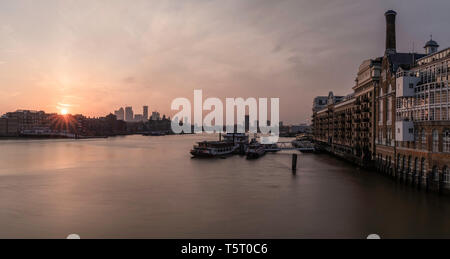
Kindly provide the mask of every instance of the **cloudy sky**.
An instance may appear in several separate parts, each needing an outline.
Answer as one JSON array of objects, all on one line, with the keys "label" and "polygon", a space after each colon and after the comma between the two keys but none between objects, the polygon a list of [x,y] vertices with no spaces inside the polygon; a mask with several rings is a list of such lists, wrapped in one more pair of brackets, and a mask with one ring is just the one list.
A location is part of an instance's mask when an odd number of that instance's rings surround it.
[{"label": "cloudy sky", "polygon": [[291,123],[305,122],[310,118],[312,97],[326,94],[331,90],[340,95],[350,93],[358,67],[364,59],[380,56],[384,53],[385,31],[384,12],[389,9],[397,10],[397,49],[408,53],[414,46],[419,52],[431,35],[444,48],[450,46],[450,36],[448,32],[450,1],[401,0],[396,1],[346,0],[327,1],[321,0],[169,0],[1,0],[0,8],[0,114],[17,109],[36,109],[56,112],[63,107],[68,107],[70,112],[96,116],[104,115],[121,106],[133,105],[136,112],[141,112],[141,105],[148,104],[152,109],[171,115],[170,102],[177,97],[193,98],[193,89],[202,89],[205,96],[226,97],[280,97],[281,120]]}]

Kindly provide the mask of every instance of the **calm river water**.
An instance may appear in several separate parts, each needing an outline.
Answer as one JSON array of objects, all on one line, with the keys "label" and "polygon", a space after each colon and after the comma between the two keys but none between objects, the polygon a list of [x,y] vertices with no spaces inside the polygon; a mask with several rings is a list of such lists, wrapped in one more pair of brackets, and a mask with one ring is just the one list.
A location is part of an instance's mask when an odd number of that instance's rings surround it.
[{"label": "calm river water", "polygon": [[239,156],[212,160],[192,159],[188,152],[196,140],[216,138],[212,136],[191,135],[155,137],[133,136],[86,140],[1,140],[0,148],[0,238],[64,238],[73,232],[85,238],[365,238],[368,234],[376,233],[385,238],[405,237],[410,238],[450,238],[450,198],[422,192],[375,173],[360,170],[344,162],[327,155],[303,154],[299,156],[297,175],[292,175],[290,156],[285,153],[269,154],[258,160],[249,161]]}]

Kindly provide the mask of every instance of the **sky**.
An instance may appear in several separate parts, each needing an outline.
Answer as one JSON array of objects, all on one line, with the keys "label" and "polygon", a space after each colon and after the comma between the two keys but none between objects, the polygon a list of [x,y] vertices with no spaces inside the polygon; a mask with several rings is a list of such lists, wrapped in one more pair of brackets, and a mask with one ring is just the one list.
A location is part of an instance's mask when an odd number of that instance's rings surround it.
[{"label": "sky", "polygon": [[179,96],[193,100],[193,89],[202,89],[204,97],[229,98],[233,97],[280,98],[280,119],[286,123],[309,123],[313,97],[333,91],[337,95],[345,95],[351,92],[359,65],[367,59],[384,55],[385,33],[384,12],[389,9],[397,10],[397,50],[401,52],[422,51],[430,35],[444,48],[450,47],[450,36],[448,32],[450,1],[446,0],[379,0],[313,0],[167,0],[1,0],[0,5],[0,114],[19,109],[44,110],[48,112],[59,112],[65,108],[71,113],[81,113],[88,116],[103,116],[123,106],[133,106],[136,113],[142,113],[142,105],[149,105],[149,110],[171,115],[178,111],[170,111],[171,101]]}]

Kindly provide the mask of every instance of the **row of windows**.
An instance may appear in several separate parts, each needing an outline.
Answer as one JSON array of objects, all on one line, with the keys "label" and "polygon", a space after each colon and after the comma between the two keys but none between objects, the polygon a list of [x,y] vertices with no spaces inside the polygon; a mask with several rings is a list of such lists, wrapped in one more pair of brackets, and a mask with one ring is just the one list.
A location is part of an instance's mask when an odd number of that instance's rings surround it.
[{"label": "row of windows", "polygon": [[[440,135],[438,130],[433,130],[432,133],[432,151],[435,152],[440,152],[439,147],[440,139],[442,136],[442,152],[449,153],[450,153],[450,130],[446,130]],[[415,136],[416,143],[420,138],[420,148],[424,150],[427,150],[427,138],[426,134],[425,129],[420,130],[422,131],[416,131]]]},{"label": "row of windows", "polygon": [[400,111],[396,113],[396,120],[399,121],[403,120],[424,121],[430,120],[434,121],[445,120],[450,120],[449,115],[450,117],[450,107],[440,107],[436,108],[424,108],[412,110]]},{"label": "row of windows", "polygon": [[406,108],[413,108],[417,106],[419,106],[431,104],[445,104],[443,105],[450,103],[449,97],[450,97],[447,90],[443,91],[435,91],[425,94],[419,94],[418,96],[412,97],[407,97],[397,98],[396,103],[396,107],[397,109]]}]

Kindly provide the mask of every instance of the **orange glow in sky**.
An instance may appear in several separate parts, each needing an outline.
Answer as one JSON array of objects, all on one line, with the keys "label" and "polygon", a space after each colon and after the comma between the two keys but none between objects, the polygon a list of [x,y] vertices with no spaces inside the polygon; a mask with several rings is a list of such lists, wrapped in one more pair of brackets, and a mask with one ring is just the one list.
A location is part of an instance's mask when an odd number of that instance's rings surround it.
[{"label": "orange glow in sky", "polygon": [[[312,102],[315,96],[327,96],[330,91],[343,97],[351,92],[362,60],[383,56],[385,39],[385,11],[392,8],[398,12],[397,52],[411,52],[412,43],[423,46],[433,32],[433,38],[444,48],[450,45],[450,33],[445,33],[449,23],[448,14],[450,1],[443,1],[439,4],[431,5],[426,1],[395,0],[375,1],[364,0],[318,1],[299,0],[295,1],[203,1],[199,0],[179,1],[156,0],[74,1],[66,0],[24,1],[2,0],[0,4],[0,115],[19,109],[43,110],[49,113],[66,113],[97,117],[104,116],[122,107],[132,106],[135,114],[143,114],[143,106],[171,117],[177,112],[171,110],[171,101],[182,96],[192,101],[194,89],[202,90],[205,98],[216,97],[222,100],[233,97],[280,98],[280,119],[286,123],[309,123],[312,112]],[[425,22],[416,15],[424,10],[433,15]],[[424,52],[417,47],[415,51]]]}]

